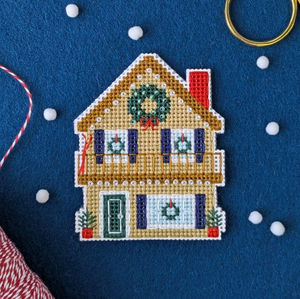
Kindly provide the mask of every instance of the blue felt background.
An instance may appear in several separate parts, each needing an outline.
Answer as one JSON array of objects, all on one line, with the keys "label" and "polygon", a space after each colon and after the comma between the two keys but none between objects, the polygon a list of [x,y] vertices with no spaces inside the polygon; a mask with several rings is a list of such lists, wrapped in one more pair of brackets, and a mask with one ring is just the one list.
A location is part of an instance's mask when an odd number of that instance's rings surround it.
[{"label": "blue felt background", "polygon": [[[266,48],[253,48],[240,42],[232,36],[226,26],[223,13],[225,0],[130,0],[76,1],[82,11],[77,19],[69,19],[64,12],[68,1],[58,0],[9,0],[1,2],[0,17],[0,62],[15,72],[28,83],[34,99],[34,113],[28,129],[0,172],[0,224],[24,255],[29,266],[39,274],[56,298],[300,298],[299,283],[300,272],[299,207],[299,130],[300,86],[299,81],[300,63],[300,16],[290,36],[279,44]],[[221,242],[142,241],[138,242],[79,242],[74,230],[74,213],[82,204],[82,190],[74,187],[73,152],[78,148],[78,139],[73,133],[73,120],[102,92],[106,89],[139,54],[149,52],[156,52],[176,71],[185,78],[185,68],[212,68],[213,106],[226,120],[226,133],[218,138],[218,147],[226,150],[226,187],[218,189],[220,206],[227,212],[227,231]],[[232,18],[241,32],[251,38],[268,38],[279,34],[287,25],[291,11],[290,0],[232,0]],[[2,156],[23,123],[28,108],[27,99],[23,90],[8,74],[0,72],[1,97],[0,104],[0,152]],[[279,239],[269,232],[270,224],[276,220],[282,221],[286,227],[286,234]],[[140,25],[145,31],[144,37],[137,42],[128,39],[127,30],[133,25]],[[41,188],[49,189],[52,198],[43,206],[35,201],[35,193]],[[282,129],[276,137],[265,134],[265,127],[269,121],[278,121]],[[58,112],[58,119],[52,123],[43,120],[43,109],[54,106]],[[265,220],[255,227],[247,219],[251,210],[260,210]],[[263,71],[256,67],[256,59],[263,54],[270,58],[270,67]]]}]

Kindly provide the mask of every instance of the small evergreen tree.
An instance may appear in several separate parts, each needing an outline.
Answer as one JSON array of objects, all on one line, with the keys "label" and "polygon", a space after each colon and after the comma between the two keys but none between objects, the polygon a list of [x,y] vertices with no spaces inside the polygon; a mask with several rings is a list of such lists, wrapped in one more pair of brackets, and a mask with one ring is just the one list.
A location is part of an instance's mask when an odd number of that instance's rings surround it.
[{"label": "small evergreen tree", "polygon": [[218,215],[214,207],[212,210],[208,211],[209,215],[206,215],[206,223],[208,227],[218,227],[222,225],[222,218],[221,220],[222,215]]},{"label": "small evergreen tree", "polygon": [[92,216],[92,212],[89,212],[86,208],[86,212],[85,213],[84,211],[82,216],[79,216],[79,226],[83,228],[89,228],[91,229],[95,227],[97,225],[93,223],[97,222],[96,221],[96,216]]}]

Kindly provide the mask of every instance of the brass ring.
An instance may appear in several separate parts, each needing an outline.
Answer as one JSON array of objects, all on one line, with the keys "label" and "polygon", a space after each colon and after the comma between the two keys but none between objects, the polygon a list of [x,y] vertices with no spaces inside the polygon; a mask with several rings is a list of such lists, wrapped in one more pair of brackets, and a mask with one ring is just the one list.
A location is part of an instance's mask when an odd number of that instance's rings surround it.
[{"label": "brass ring", "polygon": [[[225,9],[225,19],[228,27],[232,34],[237,38],[243,42],[249,45],[259,47],[263,47],[272,45],[280,41],[287,36],[294,26],[297,14],[297,0],[291,0],[292,4],[292,15],[289,23],[286,29],[277,37],[273,39],[266,41],[256,41],[250,40],[240,35],[235,28],[232,23],[230,16],[230,6],[231,0],[226,0]],[[298,0],[299,2],[300,4],[300,0]]]}]

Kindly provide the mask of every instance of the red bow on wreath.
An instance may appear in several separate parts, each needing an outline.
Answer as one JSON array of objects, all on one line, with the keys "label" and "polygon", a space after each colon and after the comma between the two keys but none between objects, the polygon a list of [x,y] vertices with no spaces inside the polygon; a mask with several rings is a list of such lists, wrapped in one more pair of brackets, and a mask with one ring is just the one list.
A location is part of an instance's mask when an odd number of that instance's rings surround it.
[{"label": "red bow on wreath", "polygon": [[[150,119],[146,118],[148,117],[142,116],[140,119],[140,124],[143,128],[142,131],[146,131],[148,128],[150,126],[152,130],[158,130],[153,127],[157,127],[159,124],[159,120],[157,116],[154,116]],[[144,125],[143,120],[147,121],[146,122]],[[153,120],[156,120],[156,123],[153,122]]]},{"label": "red bow on wreath", "polygon": [[85,140],[85,142],[82,154],[82,160],[80,168],[78,172],[79,176],[80,174],[84,174],[85,168],[85,160],[86,152],[92,140],[92,135],[91,135],[89,140],[88,143],[86,137],[83,133],[83,136]]}]

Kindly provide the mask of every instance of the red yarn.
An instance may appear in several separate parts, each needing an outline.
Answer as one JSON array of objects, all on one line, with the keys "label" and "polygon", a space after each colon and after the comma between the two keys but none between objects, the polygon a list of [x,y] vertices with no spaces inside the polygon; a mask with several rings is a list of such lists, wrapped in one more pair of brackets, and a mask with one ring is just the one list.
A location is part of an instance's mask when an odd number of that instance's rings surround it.
[{"label": "red yarn", "polygon": [[208,72],[200,71],[189,72],[189,91],[192,96],[206,109],[210,108],[209,107],[209,85],[208,87],[209,80],[209,76]]},{"label": "red yarn", "polygon": [[80,168],[78,172],[79,175],[84,174],[85,170],[85,162],[86,152],[89,147],[90,144],[92,140],[92,135],[91,135],[89,140],[88,143],[86,137],[83,133],[84,140],[85,138],[85,143],[82,154],[82,160]]},{"label": "red yarn", "polygon": [[40,279],[37,274],[33,273],[26,264],[23,257],[14,245],[5,234],[0,226],[0,299],[6,299],[10,298],[12,299],[16,298],[25,299],[54,299],[50,292]]}]

